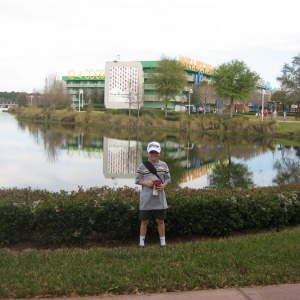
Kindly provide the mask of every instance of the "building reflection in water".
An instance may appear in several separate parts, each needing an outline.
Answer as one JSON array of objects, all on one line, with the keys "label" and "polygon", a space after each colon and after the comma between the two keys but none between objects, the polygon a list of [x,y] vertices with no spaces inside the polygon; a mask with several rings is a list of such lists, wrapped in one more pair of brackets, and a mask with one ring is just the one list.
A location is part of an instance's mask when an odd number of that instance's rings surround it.
[{"label": "building reflection in water", "polygon": [[[83,135],[81,135],[76,146],[71,144],[66,147],[68,156],[72,156],[73,153],[83,154],[83,158],[95,158],[103,160],[103,177],[106,180],[96,184],[107,184],[110,182],[116,187],[123,184],[127,185],[123,180],[128,180],[128,187],[129,186],[134,186],[134,179],[136,175],[136,171],[140,163],[147,159],[146,150],[146,143],[133,139],[118,139],[105,137],[96,143],[83,143]],[[216,144],[200,144],[192,142],[180,143],[170,140],[166,140],[161,143],[164,153],[163,160],[167,159],[171,171],[176,170],[176,179],[172,182],[181,187],[185,186],[198,188],[207,186],[207,176],[214,170],[215,166],[221,162],[227,164],[228,160],[227,146]],[[266,158],[268,154],[268,149],[259,147],[246,145],[245,147],[232,147],[232,156],[234,161],[248,163],[250,169],[254,174],[256,186],[270,184],[265,182],[265,178],[264,173],[269,169],[265,166],[268,165]],[[283,158],[285,154],[284,147],[280,147],[280,154]],[[251,169],[251,165],[259,165],[258,171]],[[273,161],[276,154],[273,150]],[[253,163],[255,159],[257,164]]]},{"label": "building reflection in water", "polygon": [[127,178],[125,179],[135,178],[136,172],[138,166],[142,161],[142,143],[132,140],[122,140],[104,137],[103,144],[103,173],[105,178],[112,178],[114,181],[117,178]]}]

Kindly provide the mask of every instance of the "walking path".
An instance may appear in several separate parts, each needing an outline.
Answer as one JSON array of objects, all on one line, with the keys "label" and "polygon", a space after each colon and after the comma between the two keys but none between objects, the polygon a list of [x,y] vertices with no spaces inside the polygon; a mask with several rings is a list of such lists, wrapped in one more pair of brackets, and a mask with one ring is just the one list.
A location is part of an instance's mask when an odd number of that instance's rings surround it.
[{"label": "walking path", "polygon": [[[115,295],[111,294],[101,296],[64,298],[51,298],[51,300],[79,300],[94,300],[101,299],[108,300],[106,299],[123,300],[186,300],[184,299],[193,300],[263,300],[300,300],[300,283],[298,284],[289,284],[265,286],[261,287],[241,288],[216,289],[212,290],[199,290],[183,292],[158,293],[144,294]],[[48,298],[38,300],[50,300]]]}]

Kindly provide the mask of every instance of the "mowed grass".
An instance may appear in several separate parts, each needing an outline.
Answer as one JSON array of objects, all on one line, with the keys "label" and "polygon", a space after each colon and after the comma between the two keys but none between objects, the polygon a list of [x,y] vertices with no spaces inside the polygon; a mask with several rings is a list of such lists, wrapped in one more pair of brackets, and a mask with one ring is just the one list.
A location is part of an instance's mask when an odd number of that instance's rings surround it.
[{"label": "mowed grass", "polygon": [[[285,123],[284,120],[282,116],[278,116],[276,119],[277,123],[276,128],[276,132],[280,135],[284,136],[288,136],[290,137],[291,135],[295,136],[299,136],[300,134],[300,120],[296,120],[294,116],[287,116]],[[257,117],[250,115],[252,116],[246,116],[252,121],[262,122],[262,120],[261,115],[259,118],[255,118]],[[269,121],[272,120],[270,116],[266,119]]]},{"label": "mowed grass", "polygon": [[290,121],[288,120],[285,122],[278,122],[277,131],[279,134],[286,135],[300,135],[300,121],[295,121],[295,119],[294,119]]},{"label": "mowed grass", "polygon": [[272,232],[253,235],[246,235],[221,239],[205,239],[197,241],[181,243],[169,243],[168,247],[162,248],[157,244],[152,244],[143,249],[133,246],[110,248],[94,248],[90,249],[72,248],[62,248],[55,250],[45,250],[29,249],[22,251],[16,251],[5,248],[0,249],[0,298],[16,298],[35,297],[99,295],[110,293],[115,294],[163,292],[171,291],[201,289],[210,289],[230,287],[242,287],[256,285],[263,285],[300,282],[300,227],[284,230],[278,233]]}]

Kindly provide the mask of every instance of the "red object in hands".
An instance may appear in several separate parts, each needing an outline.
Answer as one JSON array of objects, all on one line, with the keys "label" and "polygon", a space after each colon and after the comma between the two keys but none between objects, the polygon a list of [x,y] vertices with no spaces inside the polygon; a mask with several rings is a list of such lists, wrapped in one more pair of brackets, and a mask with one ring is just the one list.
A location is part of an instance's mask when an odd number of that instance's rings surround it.
[{"label": "red object in hands", "polygon": [[161,185],[161,181],[159,180],[152,180],[154,185],[156,186],[156,187]]}]

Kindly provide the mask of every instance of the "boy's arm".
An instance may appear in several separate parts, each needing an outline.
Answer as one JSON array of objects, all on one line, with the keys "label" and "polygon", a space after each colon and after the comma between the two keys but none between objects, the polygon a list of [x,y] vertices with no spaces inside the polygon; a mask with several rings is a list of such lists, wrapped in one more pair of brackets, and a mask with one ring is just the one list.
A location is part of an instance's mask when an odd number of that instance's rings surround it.
[{"label": "boy's arm", "polygon": [[137,183],[137,184],[147,186],[151,188],[153,188],[154,183],[153,182],[152,180],[139,180]]}]

